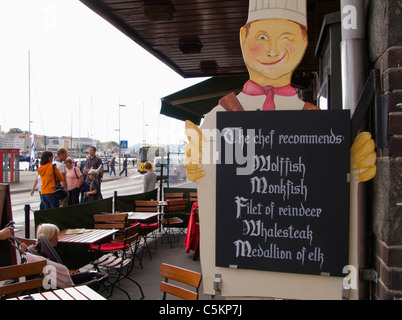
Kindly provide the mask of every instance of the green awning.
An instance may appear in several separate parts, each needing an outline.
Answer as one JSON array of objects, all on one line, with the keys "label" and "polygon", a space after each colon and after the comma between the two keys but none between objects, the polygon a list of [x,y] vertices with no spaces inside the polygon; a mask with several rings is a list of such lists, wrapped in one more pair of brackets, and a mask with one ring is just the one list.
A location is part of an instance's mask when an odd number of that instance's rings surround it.
[{"label": "green awning", "polygon": [[245,75],[241,75],[222,77],[214,77],[197,84],[165,97],[161,99],[162,102],[160,114],[184,121],[189,120],[198,125],[200,124],[202,118],[212,109],[217,106],[220,99],[227,94],[232,92],[239,93],[249,78],[249,74]]}]

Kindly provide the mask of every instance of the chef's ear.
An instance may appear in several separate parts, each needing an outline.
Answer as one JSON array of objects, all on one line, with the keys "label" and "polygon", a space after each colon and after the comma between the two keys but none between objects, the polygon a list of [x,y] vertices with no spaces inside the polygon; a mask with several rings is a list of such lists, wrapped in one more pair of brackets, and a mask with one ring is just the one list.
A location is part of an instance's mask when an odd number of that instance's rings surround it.
[{"label": "chef's ear", "polygon": [[240,43],[242,50],[243,50],[245,42],[247,38],[248,34],[249,25],[247,25],[243,26],[240,30]]}]

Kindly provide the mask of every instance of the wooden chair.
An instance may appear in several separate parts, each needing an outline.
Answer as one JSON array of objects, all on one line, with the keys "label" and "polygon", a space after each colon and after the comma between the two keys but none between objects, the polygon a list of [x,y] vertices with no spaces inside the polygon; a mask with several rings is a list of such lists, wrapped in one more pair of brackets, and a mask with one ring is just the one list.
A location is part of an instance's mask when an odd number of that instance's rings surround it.
[{"label": "wooden chair", "polygon": [[184,195],[183,191],[178,193],[165,193],[164,195],[164,199],[165,201],[170,200],[176,200],[183,199]]},{"label": "wooden chair", "polygon": [[161,242],[164,236],[168,236],[168,243],[172,244],[170,240],[170,235],[173,234],[174,236],[174,229],[180,229],[177,233],[178,238],[177,241],[179,241],[180,234],[184,234],[184,230],[187,226],[188,222],[187,221],[187,214],[186,214],[188,199],[182,199],[178,200],[167,200],[167,205],[165,209],[161,223],[164,230],[164,234],[162,235]]},{"label": "wooden chair", "polygon": [[41,289],[43,286],[43,269],[47,263],[45,260],[36,262],[17,265],[8,266],[0,268],[0,281],[19,279],[20,278],[25,277],[38,276],[33,279],[29,280],[25,279],[25,281],[8,284],[0,287],[0,296],[3,296],[15,293],[37,289]]},{"label": "wooden chair", "polygon": [[[140,223],[141,228],[140,231],[140,236],[142,236],[144,240],[144,247],[147,248],[151,260],[152,258],[150,248],[147,241],[148,238],[152,238],[156,239],[155,231],[159,229],[159,224],[158,217],[154,217],[156,218],[146,220],[146,221]],[[158,212],[158,206],[159,202],[151,200],[135,200],[135,211],[140,212]],[[155,245],[157,245],[156,242],[155,240]]]},{"label": "wooden chair", "polygon": [[[115,247],[109,246],[100,246],[98,249],[97,246],[92,246],[91,249],[100,253],[106,253],[98,259],[92,262],[92,263],[97,271],[101,271],[104,269],[110,278],[109,282],[111,288],[109,296],[111,296],[115,287],[124,292],[131,301],[131,298],[127,291],[117,285],[122,279],[127,279],[136,284],[140,290],[141,294],[141,299],[143,299],[144,295],[141,287],[138,282],[131,278],[129,275],[133,269],[139,237],[140,224],[138,223],[124,229],[124,237],[123,242],[116,242],[111,244],[116,246]],[[136,248],[133,251],[132,248]]]},{"label": "wooden chair", "polygon": [[97,229],[123,229],[127,227],[128,225],[128,213],[101,213],[103,214],[98,214],[94,215],[94,221],[95,223],[94,228]]},{"label": "wooden chair", "polygon": [[94,215],[94,229],[116,229],[120,230],[114,235],[114,240],[111,242],[123,242],[123,229],[129,226],[128,217],[128,213],[102,213]]},{"label": "wooden chair", "polygon": [[190,196],[190,200],[189,198],[190,202],[191,202],[193,203],[198,201],[198,196],[197,192],[190,192],[189,194]]},{"label": "wooden chair", "polygon": [[[90,253],[92,254],[92,258],[94,261],[99,254],[112,253],[124,249],[129,250],[130,248],[134,255],[136,255],[136,243],[132,249],[130,245],[131,244],[123,245],[125,239],[124,230],[129,226],[128,217],[128,213],[103,213],[101,214],[94,215],[95,229],[119,229],[119,232],[115,234],[114,238],[111,242],[94,245],[90,245]],[[139,257],[140,265],[142,268],[142,263]]]},{"label": "wooden chair", "polygon": [[135,211],[140,212],[158,212],[158,201],[150,200],[135,200]]},{"label": "wooden chair", "polygon": [[[199,288],[201,281],[202,276],[200,273],[189,270],[175,266],[162,263],[161,266],[161,274],[165,279],[165,281],[161,281],[160,289],[163,293],[162,299],[165,300],[166,298],[166,294],[170,294],[185,300],[198,300],[198,294]],[[195,292],[173,284],[168,282],[168,280],[175,281],[193,287],[195,290]]]}]

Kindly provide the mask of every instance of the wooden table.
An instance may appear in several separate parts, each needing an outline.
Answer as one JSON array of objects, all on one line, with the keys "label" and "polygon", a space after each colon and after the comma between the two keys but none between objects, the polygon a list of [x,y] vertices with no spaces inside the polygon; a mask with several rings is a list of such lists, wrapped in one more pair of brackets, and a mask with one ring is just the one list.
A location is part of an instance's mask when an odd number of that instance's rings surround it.
[{"label": "wooden table", "polygon": [[80,286],[61,289],[26,295],[14,298],[8,300],[106,300],[105,298],[92,289],[85,285]]},{"label": "wooden table", "polygon": [[144,221],[158,216],[162,213],[158,212],[129,212],[128,215],[128,219],[131,220],[140,221]]},{"label": "wooden table", "polygon": [[[96,244],[119,231],[116,229],[84,229],[84,233],[70,234],[66,234],[67,230],[71,230],[69,229],[60,230],[58,243],[65,243],[88,244]],[[70,229],[73,230],[75,229]]]}]

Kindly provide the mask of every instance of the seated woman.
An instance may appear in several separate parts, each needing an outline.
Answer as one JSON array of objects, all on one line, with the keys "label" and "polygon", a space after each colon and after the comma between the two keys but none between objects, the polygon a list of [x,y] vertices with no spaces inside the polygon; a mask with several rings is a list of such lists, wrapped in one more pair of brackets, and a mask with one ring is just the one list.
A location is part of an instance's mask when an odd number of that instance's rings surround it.
[{"label": "seated woman", "polygon": [[54,248],[58,242],[59,229],[56,225],[52,224],[40,224],[37,229],[37,243],[28,247],[23,242],[20,246],[21,250],[37,255],[42,256],[49,260],[62,264],[62,261],[58,254]]},{"label": "seated woman", "polygon": [[[40,224],[37,229],[37,244],[28,246],[24,243],[20,244],[20,249],[23,251],[28,252],[36,256],[40,256],[45,258],[56,263],[63,265],[63,263],[60,257],[54,248],[58,243],[59,229],[56,225],[52,224]],[[107,279],[107,275],[102,273],[94,272],[79,272],[71,274],[71,279],[74,285],[86,285],[90,287],[96,291],[100,289],[100,283]]]}]

